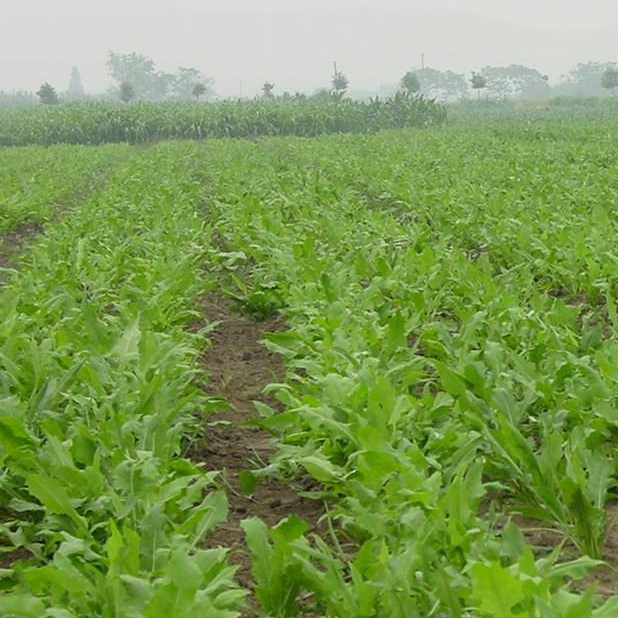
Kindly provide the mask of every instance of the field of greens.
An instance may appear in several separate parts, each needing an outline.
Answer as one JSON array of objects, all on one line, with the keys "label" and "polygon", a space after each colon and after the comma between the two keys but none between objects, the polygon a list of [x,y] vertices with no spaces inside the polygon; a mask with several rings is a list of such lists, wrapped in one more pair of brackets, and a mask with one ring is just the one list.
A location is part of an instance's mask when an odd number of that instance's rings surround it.
[{"label": "field of greens", "polygon": [[[608,618],[616,615],[616,126],[606,118],[528,118],[323,137],[161,142],[147,148],[124,145],[31,147],[0,150],[0,232],[6,235],[32,219],[45,229],[4,273],[0,296],[0,615],[7,618],[228,618],[250,616],[281,618]],[[271,432],[277,451],[263,469],[245,473],[257,483],[266,475],[305,485],[305,499],[325,503],[319,530],[293,513],[272,527],[249,513],[241,525],[252,572],[252,585],[238,583],[234,555],[217,540],[231,500],[221,474],[191,457],[191,445],[225,403],[205,389],[210,373],[200,360],[216,323],[199,308],[206,294],[232,295],[241,311],[256,320],[279,314],[285,329],[266,335],[264,344],[283,358],[286,376],[263,386],[278,403],[257,402],[254,422]],[[54,207],[71,195],[70,205],[59,215]]]},{"label": "field of greens", "polygon": [[293,135],[307,137],[328,133],[369,133],[386,129],[440,125],[447,119],[444,106],[422,96],[408,95],[402,92],[389,99],[375,99],[367,102],[344,99],[315,100],[303,98],[292,98],[272,100],[229,100],[203,104],[195,103],[152,103],[140,102],[128,104],[94,102],[18,108],[0,109],[0,146],[46,145],[59,144],[145,143],[165,139],[204,139],[216,137],[236,137],[253,138],[263,136]]}]

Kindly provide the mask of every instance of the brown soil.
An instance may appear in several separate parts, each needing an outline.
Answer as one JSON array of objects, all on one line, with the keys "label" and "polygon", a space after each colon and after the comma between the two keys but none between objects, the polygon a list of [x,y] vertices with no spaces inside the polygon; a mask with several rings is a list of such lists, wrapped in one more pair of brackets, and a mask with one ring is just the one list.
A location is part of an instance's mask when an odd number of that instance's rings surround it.
[{"label": "brown soil", "polygon": [[[14,549],[0,553],[0,569],[9,569],[16,562],[25,560],[32,557],[32,555],[25,547],[18,547]],[[9,523],[14,519],[11,512],[0,506],[0,523],[5,524]],[[3,545],[9,546],[10,542],[3,534],[0,538],[0,544]]]},{"label": "brown soil", "polygon": [[23,548],[19,548],[1,555],[0,556],[0,568],[5,569],[11,568],[12,565],[17,562],[26,560],[32,556],[30,552]]},{"label": "brown soil", "polygon": [[[41,225],[30,221],[26,221],[16,226],[16,227],[0,236],[0,268],[16,268],[15,257],[19,255],[32,240],[35,237],[41,233],[43,229]],[[0,284],[7,279],[6,274],[0,271]]]},{"label": "brown soil", "polygon": [[[298,496],[289,485],[275,479],[265,479],[259,482],[253,496],[244,495],[239,489],[239,476],[242,471],[264,467],[275,450],[269,434],[261,428],[243,423],[257,416],[253,401],[259,400],[277,409],[277,403],[273,398],[262,393],[265,385],[282,380],[285,371],[280,357],[259,342],[264,333],[283,330],[283,322],[278,316],[259,321],[235,311],[234,301],[211,293],[202,301],[202,310],[208,322],[220,322],[209,335],[210,343],[202,357],[209,380],[205,389],[208,394],[226,399],[230,407],[209,417],[202,440],[195,440],[188,455],[195,461],[205,462],[207,469],[222,471],[227,488],[230,512],[227,522],[216,529],[207,543],[211,546],[222,546],[231,548],[230,560],[238,565],[237,580],[243,587],[251,587],[251,563],[240,522],[244,519],[257,516],[271,527],[286,516],[293,514],[307,521],[314,531],[318,531],[318,520],[325,511],[322,503]],[[217,421],[228,421],[228,425],[216,426]]]}]

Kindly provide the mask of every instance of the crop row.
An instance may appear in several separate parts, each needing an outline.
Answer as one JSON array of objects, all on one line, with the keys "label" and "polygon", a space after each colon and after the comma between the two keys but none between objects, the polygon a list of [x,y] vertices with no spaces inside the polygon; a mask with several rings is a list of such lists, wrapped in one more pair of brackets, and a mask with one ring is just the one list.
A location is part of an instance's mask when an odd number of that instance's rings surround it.
[{"label": "crop row", "polygon": [[46,145],[59,143],[76,144],[98,144],[110,142],[142,143],[165,139],[205,139],[215,137],[250,137],[283,135],[314,136],[325,133],[372,132],[389,128],[436,125],[444,122],[446,115],[444,107],[431,100],[400,94],[391,99],[367,102],[294,100],[284,101],[227,101],[203,104],[179,103],[135,103],[126,105],[106,103],[68,104],[52,107],[0,109],[0,146],[10,146],[34,144]]},{"label": "crop row", "polygon": [[[283,414],[260,404],[264,425],[280,437],[280,452],[271,467],[288,474],[310,474],[324,486],[336,532],[329,542],[307,534],[303,523],[291,517],[271,532],[256,519],[244,524],[254,556],[258,594],[268,615],[297,616],[310,597],[313,611],[325,616],[610,616],[616,599],[595,611],[592,590],[582,597],[568,590],[564,576],[576,578],[600,565],[607,525],[606,508],[615,503],[616,349],[615,187],[612,181],[615,147],[601,124],[573,125],[558,140],[548,125],[537,139],[526,139],[512,126],[501,131],[468,129],[328,138],[301,144],[293,140],[205,147],[203,174],[209,178],[208,202],[218,214],[217,230],[227,250],[217,258],[244,295],[247,308],[258,313],[280,306],[291,330],[267,336],[268,345],[284,356],[290,372],[285,383],[271,387],[285,406]],[[533,546],[527,528],[549,527],[561,538],[547,555]],[[513,514],[527,517],[517,526]]]},{"label": "crop row", "polygon": [[[256,518],[242,523],[253,559],[255,592],[265,616],[453,617],[603,618],[615,615],[617,601],[569,585],[603,565],[608,507],[615,503],[616,362],[615,151],[614,129],[598,120],[585,123],[436,128],[317,138],[167,143],[134,152],[91,199],[49,228],[20,271],[0,292],[0,493],[2,542],[13,566],[1,571],[0,613],[15,618],[238,616],[244,592],[235,585],[225,548],[203,549],[203,541],[226,516],[226,498],[213,484],[216,477],[181,457],[199,412],[218,406],[196,388],[203,334],[187,331],[198,296],[217,281],[256,316],[280,310],[290,330],[267,336],[268,345],[283,356],[289,371],[284,383],[269,386],[283,404],[282,413],[258,403],[261,421],[280,441],[269,471],[314,476],[327,503],[330,534],[318,538],[295,516],[270,529]],[[560,539],[549,552],[534,546],[529,528],[549,528]]]},{"label": "crop row", "polygon": [[245,593],[234,586],[225,548],[203,550],[200,545],[208,532],[227,517],[226,495],[212,487],[216,473],[207,473],[181,457],[184,436],[192,430],[195,412],[212,406],[194,384],[201,336],[184,330],[197,296],[205,290],[196,270],[209,242],[209,227],[195,212],[196,183],[191,181],[187,158],[176,152],[171,157],[152,149],[128,158],[100,192],[48,228],[46,236],[33,249],[20,272],[0,291],[0,460],[3,472],[0,483],[2,547],[7,554],[1,575],[0,614],[7,617],[40,618],[209,616],[231,618]]},{"label": "crop row", "polygon": [[37,147],[18,149],[4,149],[0,151],[0,232],[6,232],[24,224],[42,224],[49,220],[57,209],[62,208],[79,200],[85,199],[86,195],[98,185],[117,162],[128,157],[128,148],[86,148],[68,147],[51,150]]}]

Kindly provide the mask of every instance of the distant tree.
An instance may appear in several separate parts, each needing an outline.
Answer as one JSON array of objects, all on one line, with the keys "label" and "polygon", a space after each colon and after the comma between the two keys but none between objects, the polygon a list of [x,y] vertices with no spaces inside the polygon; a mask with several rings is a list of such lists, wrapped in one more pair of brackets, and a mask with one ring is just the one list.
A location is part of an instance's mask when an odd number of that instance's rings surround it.
[{"label": "distant tree", "polygon": [[415,73],[411,71],[407,71],[401,79],[400,81],[400,85],[402,89],[411,94],[417,93],[420,91],[421,87],[420,81]]},{"label": "distant tree", "polygon": [[57,94],[54,88],[47,82],[46,82],[41,85],[39,89],[36,93],[41,103],[47,105],[54,105],[60,102]]},{"label": "distant tree", "polygon": [[540,98],[548,95],[548,88],[547,83],[543,75],[538,70],[522,65],[513,64],[505,67],[485,67],[482,71],[482,76],[486,78],[487,82],[487,87],[490,95],[500,99],[516,97]]},{"label": "distant tree", "polygon": [[16,91],[8,92],[0,91],[0,107],[29,106],[36,104],[37,98],[34,93],[27,91]]},{"label": "distant tree", "polygon": [[135,52],[128,54],[119,54],[109,51],[106,65],[112,78],[120,84],[124,82],[130,83],[134,90],[135,98],[150,100],[163,100],[168,97],[170,89],[175,79],[173,75],[156,71],[155,64],[153,60]]},{"label": "distant tree", "polygon": [[429,97],[444,100],[454,100],[462,98],[467,94],[467,86],[465,76],[451,71],[442,71],[428,67],[416,70],[415,74],[420,82],[420,92]]},{"label": "distant tree", "polygon": [[192,95],[198,102],[200,98],[200,97],[206,93],[208,89],[207,89],[206,85],[200,82],[194,84],[192,91]]},{"label": "distant tree", "polygon": [[601,75],[601,84],[603,88],[614,91],[613,92],[615,96],[618,83],[618,72],[614,67],[613,69],[608,67],[603,72]]},{"label": "distant tree", "polygon": [[[107,65],[110,75],[119,85],[124,82],[129,82],[134,88],[135,98],[154,101],[170,100],[189,101],[193,97],[198,98],[202,96],[211,94],[212,79],[206,77],[197,69],[189,67],[179,67],[175,73],[168,73],[157,70],[153,60],[135,52],[128,54],[117,54],[109,51]],[[196,95],[193,90],[197,84],[203,85],[205,90]],[[119,94],[117,86],[115,94]]]},{"label": "distant tree", "polygon": [[176,71],[172,76],[172,80],[169,87],[169,98],[181,101],[190,99],[196,96],[194,92],[196,85],[200,84],[205,89],[198,95],[201,96],[209,94],[213,80],[204,76],[199,70],[194,68],[180,67]]},{"label": "distant tree", "polygon": [[480,91],[487,86],[487,78],[483,74],[473,71],[471,77],[470,82],[473,89],[477,91],[477,98],[480,99]]},{"label": "distant tree", "polygon": [[84,98],[84,90],[79,70],[76,66],[73,66],[71,72],[69,83],[67,91],[67,98],[74,101],[79,100]]},{"label": "distant tree", "polygon": [[320,88],[313,93],[309,98],[315,101],[333,101],[333,92],[327,88]]},{"label": "distant tree", "polygon": [[262,97],[265,99],[270,99],[274,97],[273,93],[274,87],[275,89],[275,84],[267,81],[263,85],[261,91],[262,89]]},{"label": "distant tree", "polygon": [[118,82],[121,90],[123,84],[130,84],[133,89],[134,95],[143,96],[147,98],[156,79],[156,73],[154,61],[140,54],[133,52],[129,54],[119,54],[109,51],[106,65],[112,78]]},{"label": "distant tree", "polygon": [[132,84],[127,81],[123,81],[119,86],[118,95],[120,100],[124,103],[128,103],[135,98],[135,90]]},{"label": "distant tree", "polygon": [[[170,99],[176,99],[174,91],[174,86],[176,82],[176,76],[173,74],[162,72],[157,72],[156,78],[152,85],[148,98],[149,100],[156,101],[162,101]],[[191,91],[188,94],[183,94],[183,100],[190,100],[191,95]]]},{"label": "distant tree", "polygon": [[334,72],[331,81],[333,92],[338,98],[344,97],[343,96],[348,87],[349,83],[348,79],[342,72],[338,71],[336,63],[334,63]]},{"label": "distant tree", "polygon": [[562,76],[562,82],[556,86],[555,90],[556,94],[571,96],[604,96],[606,88],[602,85],[602,77],[605,71],[609,69],[616,71],[616,62],[584,62],[578,64],[571,68],[567,74]]}]

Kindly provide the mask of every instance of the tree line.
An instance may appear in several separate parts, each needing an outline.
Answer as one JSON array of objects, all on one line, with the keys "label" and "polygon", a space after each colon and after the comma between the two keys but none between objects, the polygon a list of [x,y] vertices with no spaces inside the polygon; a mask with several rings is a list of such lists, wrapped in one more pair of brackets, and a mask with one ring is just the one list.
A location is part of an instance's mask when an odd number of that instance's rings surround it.
[{"label": "tree line", "polygon": [[[409,69],[397,83],[386,89],[392,94],[399,90],[412,94],[419,94],[442,101],[464,100],[474,92],[479,99],[503,100],[516,98],[539,99],[555,96],[601,96],[607,92],[616,93],[617,75],[615,62],[582,62],[573,67],[558,84],[550,85],[548,77],[536,69],[517,64],[501,67],[487,66],[471,73],[470,77],[460,73],[428,67]],[[151,101],[197,101],[214,98],[214,80],[195,68],[179,67],[173,74],[158,70],[154,60],[137,53],[121,54],[109,51],[106,65],[113,84],[104,96],[94,97],[85,93],[78,68],[73,66],[67,89],[61,96],[49,82],[43,83],[35,94],[23,91],[8,93],[0,92],[0,105],[28,105],[36,102],[51,105],[64,101],[80,101],[98,99],[117,100],[128,103],[134,100]],[[312,98],[343,98],[349,91],[349,82],[346,76],[334,63],[330,86],[313,93]],[[261,97],[267,100],[276,96],[306,98],[306,94],[300,93],[276,95],[274,82],[265,81],[261,89]]]},{"label": "tree line", "polygon": [[522,65],[514,64],[504,67],[494,67],[488,66],[478,71],[472,71],[469,80],[465,75],[449,71],[440,71],[429,67],[408,71],[400,81],[400,87],[411,93],[419,93],[441,100],[452,101],[467,98],[470,89],[476,93],[477,99],[483,96],[488,99],[503,100],[516,98],[529,99],[539,99],[562,95],[571,96],[601,96],[608,90],[615,93],[617,78],[616,65],[612,63],[586,62],[578,64],[570,70],[559,84],[550,86],[548,76],[535,69]]},{"label": "tree line", "polygon": [[137,53],[121,54],[109,51],[106,63],[107,71],[114,83],[103,97],[94,97],[86,95],[82,82],[80,73],[77,67],[72,68],[69,84],[66,92],[60,97],[56,89],[46,81],[35,94],[43,104],[53,105],[59,103],[61,99],[72,102],[104,98],[127,103],[134,100],[155,101],[185,101],[194,99],[199,101],[201,97],[212,94],[213,79],[205,76],[200,70],[190,67],[179,67],[175,72],[170,73],[158,70],[154,60]]}]

